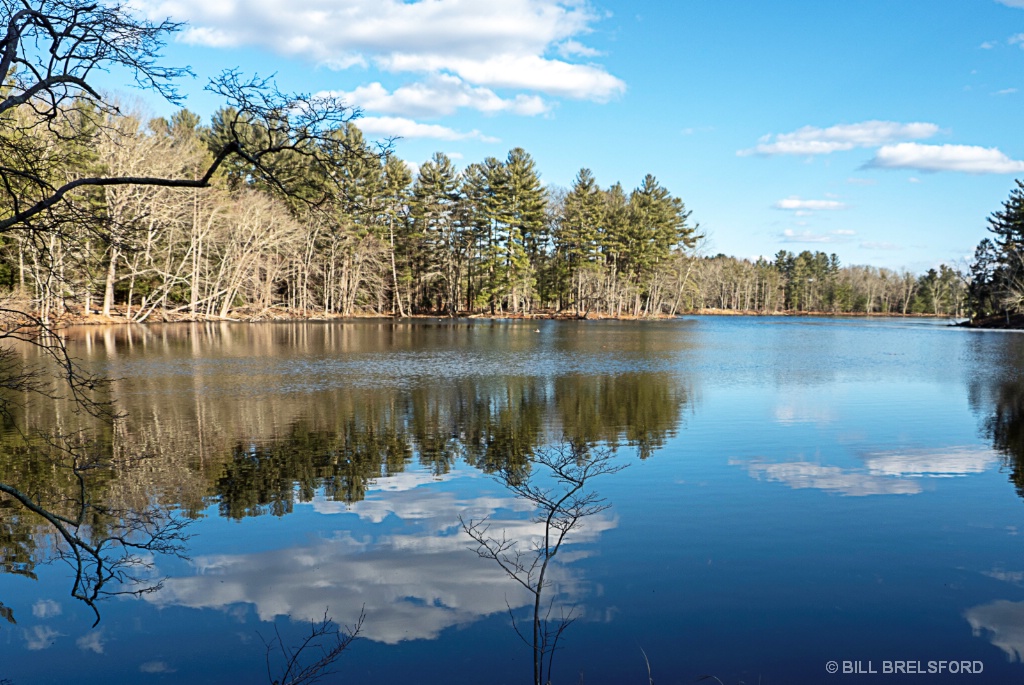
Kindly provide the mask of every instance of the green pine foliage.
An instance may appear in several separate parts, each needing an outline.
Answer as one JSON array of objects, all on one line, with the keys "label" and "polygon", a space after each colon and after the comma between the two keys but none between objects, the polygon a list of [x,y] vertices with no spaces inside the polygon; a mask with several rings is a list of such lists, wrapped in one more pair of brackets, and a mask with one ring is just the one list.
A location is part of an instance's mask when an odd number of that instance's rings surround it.
[{"label": "green pine foliage", "polygon": [[1024,311],[1024,182],[1018,179],[1002,209],[993,213],[988,220],[991,237],[983,239],[977,247],[971,269],[971,280],[969,289],[971,310],[975,317],[984,317],[996,314],[1008,315]]}]

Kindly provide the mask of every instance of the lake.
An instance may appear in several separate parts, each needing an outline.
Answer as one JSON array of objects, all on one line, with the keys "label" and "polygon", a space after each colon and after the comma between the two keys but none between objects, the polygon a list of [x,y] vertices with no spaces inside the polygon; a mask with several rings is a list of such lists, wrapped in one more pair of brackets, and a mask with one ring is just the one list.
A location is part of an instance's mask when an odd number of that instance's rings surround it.
[{"label": "lake", "polygon": [[501,473],[555,487],[535,455],[584,444],[622,470],[593,478],[585,485],[608,506],[583,520],[552,561],[544,603],[555,617],[572,615],[552,664],[553,683],[648,683],[688,683],[710,674],[724,683],[1019,682],[1024,675],[1024,334],[959,330],[934,320],[694,317],[653,322],[445,320],[166,325],[69,329],[66,344],[86,369],[113,379],[108,396],[125,415],[109,426],[74,413],[67,402],[31,401],[6,420],[1,482],[58,502],[76,493],[74,479],[24,444],[37,429],[86,432],[82,448],[115,459],[117,466],[89,479],[89,500],[121,512],[157,508],[182,523],[180,554],[141,550],[126,589],[160,589],[104,599],[92,606],[73,597],[75,576],[60,558],[54,528],[7,498],[0,503],[0,603],[12,622],[0,621],[0,677],[15,683],[269,683],[265,656],[276,635],[293,647],[325,613],[344,626],[364,617],[360,632],[324,683],[530,683],[533,654],[512,625],[528,630],[532,598],[491,559],[479,557],[459,521],[488,521],[492,535],[519,542],[527,556],[539,533],[530,504],[510,490]]}]

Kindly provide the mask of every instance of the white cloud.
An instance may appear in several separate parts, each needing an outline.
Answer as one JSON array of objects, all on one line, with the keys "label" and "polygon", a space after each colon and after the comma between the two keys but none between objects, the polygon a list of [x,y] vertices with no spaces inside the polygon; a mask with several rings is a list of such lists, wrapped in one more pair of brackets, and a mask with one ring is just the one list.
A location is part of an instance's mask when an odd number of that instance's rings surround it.
[{"label": "white cloud", "polygon": [[808,211],[831,210],[837,210],[847,208],[844,203],[834,200],[808,200],[802,199],[797,196],[790,196],[790,197],[776,202],[773,207],[777,209],[788,210],[804,210]]},{"label": "white cloud", "polygon": [[1022,48],[1024,48],[1024,33],[1020,33],[1012,36],[1007,39],[1007,42],[1012,45],[1015,44],[1021,44]]},{"label": "white cloud", "polygon": [[447,70],[474,84],[502,88],[533,90],[557,96],[593,100],[602,102],[624,93],[625,84],[599,67],[591,65],[579,65],[557,60],[550,60],[538,55],[499,54],[483,59],[455,58],[437,55],[396,53],[376,60],[378,65],[389,71],[436,72]]},{"label": "white cloud", "polygon": [[817,234],[810,231],[804,231],[798,232],[791,229],[785,229],[782,234],[783,242],[792,243],[826,243],[830,241],[828,235]]},{"label": "white cloud", "polygon": [[409,84],[390,92],[379,82],[361,86],[352,91],[328,93],[342,99],[346,104],[359,107],[366,111],[413,117],[434,117],[454,114],[459,108],[470,108],[486,113],[511,112],[516,114],[532,116],[550,111],[549,105],[539,96],[520,93],[511,98],[502,98],[489,88],[471,86],[456,76],[437,73],[423,82]]},{"label": "white cloud", "polygon": [[995,92],[994,95],[1007,95],[1016,93],[1019,89],[1011,87],[1010,88],[1006,88]]},{"label": "white cloud", "polygon": [[738,156],[761,155],[819,155],[858,148],[875,147],[896,141],[921,139],[932,137],[940,131],[936,124],[923,122],[905,123],[873,120],[852,124],[843,124],[825,128],[806,126],[794,132],[764,136],[754,148],[738,151]]},{"label": "white cloud", "polygon": [[1024,0],[998,0],[996,1],[1007,6],[1014,7],[1024,8]]},{"label": "white cloud", "polygon": [[[285,56],[302,58],[337,70],[372,63],[388,70],[454,74],[477,86],[521,88],[555,95],[602,101],[622,94],[626,85],[599,65],[563,61],[572,57],[594,58],[600,53],[578,41],[602,17],[580,0],[505,0],[499,3],[484,3],[471,0],[422,0],[410,3],[399,0],[293,0],[289,2],[211,2],[207,0],[133,0],[133,4],[154,19],[172,18],[189,22],[190,27],[181,35],[184,42],[215,47],[257,46]],[[562,60],[547,57],[552,51],[562,54]]]},{"label": "white cloud", "polygon": [[427,124],[401,117],[364,117],[358,120],[358,128],[368,134],[389,137],[418,138],[426,138],[450,141],[476,139],[485,142],[498,142],[497,138],[487,136],[476,130],[468,132],[462,132],[437,124]]},{"label": "white cloud", "polygon": [[982,49],[989,50],[994,48],[995,47],[995,43],[990,41],[984,41],[979,47]]},{"label": "white cloud", "polygon": [[903,248],[899,245],[884,241],[867,241],[859,243],[859,247],[863,249],[874,250],[899,250]]},{"label": "white cloud", "polygon": [[973,174],[1014,173],[1024,172],[1024,161],[1013,160],[996,148],[964,145],[928,145],[908,142],[880,147],[874,158],[864,166],[873,168],[896,169],[911,169],[926,172],[953,171]]},{"label": "white cloud", "polygon": [[584,45],[574,39],[570,39],[561,44],[557,48],[558,54],[566,58],[576,57],[575,56],[591,58],[601,56],[602,52]]}]

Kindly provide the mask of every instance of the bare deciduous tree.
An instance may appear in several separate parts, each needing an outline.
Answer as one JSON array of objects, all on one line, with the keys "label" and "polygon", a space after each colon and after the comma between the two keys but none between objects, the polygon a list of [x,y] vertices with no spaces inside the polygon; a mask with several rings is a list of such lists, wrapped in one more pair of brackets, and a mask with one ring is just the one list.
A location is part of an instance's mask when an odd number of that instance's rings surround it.
[{"label": "bare deciduous tree", "polygon": [[624,466],[613,463],[614,452],[607,448],[596,449],[586,444],[564,443],[537,451],[530,459],[528,472],[509,466],[499,471],[497,478],[515,494],[535,506],[535,522],[543,526],[542,538],[532,546],[507,537],[504,530],[498,535],[493,534],[488,519],[460,519],[462,529],[478,546],[474,549],[480,557],[496,562],[501,569],[528,592],[532,600],[532,625],[527,635],[520,629],[510,608],[515,631],[533,651],[533,685],[548,685],[555,651],[564,632],[576,619],[573,610],[561,610],[554,619],[555,597],[548,598],[545,607],[545,594],[551,583],[548,574],[552,562],[569,535],[583,526],[586,520],[608,509],[611,505],[588,486],[594,477],[620,471]]},{"label": "bare deciduous tree", "polygon": [[[302,180],[302,201],[312,205],[331,199],[337,185],[339,130],[360,113],[332,96],[285,95],[267,80],[228,71],[212,81],[208,89],[224,98],[232,117],[219,131],[214,153],[193,171],[115,163],[117,155],[107,149],[105,164],[96,163],[92,151],[100,140],[117,145],[123,133],[114,122],[120,121],[118,105],[95,89],[91,77],[100,70],[126,73],[141,87],[176,103],[181,101],[174,82],[189,70],[160,64],[163,42],[182,26],[172,21],[151,22],[126,2],[115,0],[0,0],[0,235],[10,235],[18,241],[20,257],[31,259],[41,301],[22,309],[12,306],[2,335],[36,343],[52,338],[51,305],[62,307],[64,296],[76,289],[91,295],[91,279],[73,283],[80,252],[89,252],[91,236],[110,247],[104,286],[106,306],[123,249],[126,221],[139,219],[140,211],[127,211],[132,188],[209,188],[217,172],[228,163],[243,171],[247,184],[296,196],[294,184]],[[93,381],[82,376],[59,343],[50,347],[76,400],[79,388]],[[167,259],[163,270],[174,274],[171,283],[153,296],[163,302],[169,289],[186,277]],[[141,269],[157,269],[144,258],[128,265],[133,287]],[[96,198],[103,198],[115,216],[93,207]],[[144,249],[154,247],[152,224],[145,233]],[[34,336],[23,333],[30,326],[42,331]],[[144,302],[139,316],[149,315]],[[200,264],[199,254],[193,253],[194,265]]]}]

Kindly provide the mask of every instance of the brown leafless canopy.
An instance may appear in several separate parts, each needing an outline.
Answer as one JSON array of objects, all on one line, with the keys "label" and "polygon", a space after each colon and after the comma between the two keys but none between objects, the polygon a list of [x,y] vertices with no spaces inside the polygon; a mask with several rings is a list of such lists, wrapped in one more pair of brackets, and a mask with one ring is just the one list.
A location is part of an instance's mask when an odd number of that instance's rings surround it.
[{"label": "brown leafless canopy", "polygon": [[[99,70],[126,74],[142,89],[157,93],[175,104],[182,101],[176,86],[178,79],[191,74],[187,67],[163,66],[160,52],[166,39],[181,28],[181,24],[168,20],[152,22],[125,4],[68,0],[0,0],[0,84],[0,234],[19,227],[49,231],[65,222],[57,211],[77,194],[103,186],[140,185],[189,188],[206,187],[227,158],[237,157],[247,162],[250,173],[269,186],[290,191],[281,175],[281,158],[300,156],[307,166],[320,167],[325,181],[331,178],[328,155],[324,154],[334,132],[359,113],[335,98],[281,93],[268,79],[242,77],[237,71],[228,71],[208,85],[208,89],[222,96],[236,115],[204,173],[190,178],[137,175],[127,176],[83,175],[74,168],[75,141],[83,140],[100,118],[89,114],[117,112],[117,107],[94,88],[92,78]],[[62,143],[60,152],[40,142],[37,133],[41,128]]]}]

